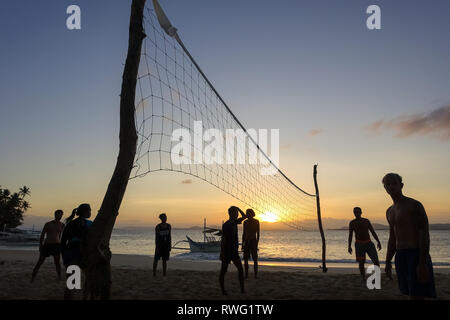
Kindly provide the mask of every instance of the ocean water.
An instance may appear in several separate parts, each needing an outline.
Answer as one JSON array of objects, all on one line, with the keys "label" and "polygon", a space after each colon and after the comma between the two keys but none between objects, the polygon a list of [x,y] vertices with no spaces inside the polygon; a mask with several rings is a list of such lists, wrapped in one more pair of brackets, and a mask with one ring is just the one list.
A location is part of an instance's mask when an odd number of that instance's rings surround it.
[{"label": "ocean water", "polygon": [[[261,230],[261,235],[259,247],[259,260],[276,263],[321,263],[321,239],[318,231],[301,231],[295,230],[269,231]],[[113,254],[153,255],[155,248],[155,239],[154,228],[125,228],[113,230],[110,245]],[[348,230],[325,230],[327,250],[326,255],[328,263],[355,263],[355,255],[350,255],[347,251]],[[430,230],[430,252],[434,266],[450,266],[450,230]],[[173,249],[171,253],[171,259],[206,260],[219,260],[219,253],[192,253],[188,250]],[[186,235],[197,241],[203,241],[203,235],[201,230],[180,229],[172,229],[172,244],[186,239]],[[382,250],[378,252],[380,262],[384,261],[389,233],[387,230],[376,230],[382,245]],[[0,249],[21,249],[25,250],[36,249],[36,246],[23,245],[15,246],[0,244]],[[188,248],[187,242],[181,242],[176,246]],[[242,236],[242,227],[239,227],[239,236]],[[354,243],[352,246],[354,251]]]},{"label": "ocean water", "polygon": [[[262,230],[261,235],[258,254],[261,261],[306,263],[313,262],[321,263],[322,245],[319,231],[300,231],[296,230],[268,231]],[[132,228],[128,229],[117,229],[113,232],[111,240],[111,249],[113,253],[148,255],[153,255],[155,247],[153,228]],[[326,255],[328,263],[355,263],[354,244],[353,245],[353,256],[347,252],[348,231],[334,230],[325,230],[326,243],[327,249]],[[430,253],[435,266],[450,266],[450,230],[431,230],[430,235]],[[219,260],[219,253],[192,253],[188,250],[172,249],[171,258],[178,258],[194,260]],[[197,241],[203,241],[203,235],[201,230],[176,229],[172,231],[172,244],[174,245],[177,241],[186,240],[186,235]],[[386,253],[386,247],[389,234],[389,230],[377,230],[377,234],[382,244],[382,250],[378,252],[379,258],[383,263]],[[182,242],[176,246],[189,248],[187,243]],[[239,227],[240,238],[243,230]]]}]

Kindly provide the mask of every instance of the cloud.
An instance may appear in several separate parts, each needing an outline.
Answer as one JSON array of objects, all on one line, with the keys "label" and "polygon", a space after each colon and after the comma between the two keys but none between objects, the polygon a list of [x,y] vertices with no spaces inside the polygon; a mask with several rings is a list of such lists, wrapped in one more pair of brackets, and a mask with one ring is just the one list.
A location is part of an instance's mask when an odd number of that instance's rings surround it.
[{"label": "cloud", "polygon": [[180,182],[183,184],[192,184],[192,180],[191,179],[187,179]]},{"label": "cloud", "polygon": [[379,133],[383,131],[394,131],[395,133],[394,137],[401,138],[409,137],[413,135],[430,136],[446,141],[450,141],[450,104],[436,109],[427,113],[417,113],[410,115],[403,115],[388,121],[384,120],[379,120],[368,125],[366,128],[369,132],[375,133]]},{"label": "cloud", "polygon": [[321,133],[322,133],[323,130],[321,129],[313,129],[309,131],[309,136],[315,136]]},{"label": "cloud", "polygon": [[379,120],[375,122],[374,122],[366,127],[367,130],[371,132],[379,134],[380,133],[384,123],[384,120]]},{"label": "cloud", "polygon": [[293,145],[291,144],[285,144],[280,146],[280,150],[288,150],[292,149]]}]

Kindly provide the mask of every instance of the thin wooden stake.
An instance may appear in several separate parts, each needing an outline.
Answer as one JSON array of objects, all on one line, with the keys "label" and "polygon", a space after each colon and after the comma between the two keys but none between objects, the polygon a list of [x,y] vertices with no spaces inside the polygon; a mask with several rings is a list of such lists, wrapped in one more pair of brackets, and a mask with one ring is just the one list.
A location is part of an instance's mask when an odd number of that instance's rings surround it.
[{"label": "thin wooden stake", "polygon": [[322,269],[325,274],[327,272],[326,261],[326,244],[325,237],[322,225],[321,213],[320,204],[320,199],[318,186],[317,179],[317,168],[318,164],[314,165],[313,174],[316,193],[317,212],[319,229],[320,231],[322,242]]}]

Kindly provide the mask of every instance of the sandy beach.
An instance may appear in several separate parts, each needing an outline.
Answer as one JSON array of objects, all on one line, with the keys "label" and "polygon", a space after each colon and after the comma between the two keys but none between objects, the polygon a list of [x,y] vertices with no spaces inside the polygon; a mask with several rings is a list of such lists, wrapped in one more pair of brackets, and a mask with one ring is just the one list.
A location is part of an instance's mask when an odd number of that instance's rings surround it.
[{"label": "sandy beach", "polygon": [[[368,290],[359,277],[357,266],[352,264],[346,267],[330,265],[328,272],[324,274],[317,266],[298,266],[264,265],[260,267],[259,278],[255,280],[251,274],[245,283],[246,293],[240,294],[237,276],[234,266],[230,265],[226,280],[227,297],[222,295],[219,288],[218,279],[220,264],[216,261],[191,261],[171,258],[168,265],[168,275],[163,278],[161,268],[155,278],[151,271],[152,257],[146,256],[115,254],[112,259],[113,276],[112,299],[133,299],[146,300],[161,299],[165,300],[188,299],[200,300],[219,299],[235,299],[239,300],[258,299],[268,300],[301,299],[378,299],[401,300],[408,298],[399,293],[396,281],[391,281],[382,275],[381,290]],[[38,256],[38,251],[0,250],[0,299],[30,299],[35,300],[62,299],[65,281],[57,281],[52,259],[47,259],[40,271],[34,283],[30,284],[30,275]],[[438,299],[450,299],[450,273],[448,268],[435,268],[435,274]]]}]

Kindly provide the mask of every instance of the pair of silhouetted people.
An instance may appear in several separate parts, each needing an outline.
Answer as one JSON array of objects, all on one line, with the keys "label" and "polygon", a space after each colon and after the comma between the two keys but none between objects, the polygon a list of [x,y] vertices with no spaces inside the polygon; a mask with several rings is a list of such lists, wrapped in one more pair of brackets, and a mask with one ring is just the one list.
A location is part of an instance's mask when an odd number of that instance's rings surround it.
[{"label": "pair of silhouetted people", "polygon": [[[34,281],[39,269],[46,257],[53,255],[57,273],[59,279],[61,278],[60,265],[60,258],[61,254],[65,268],[71,265],[76,265],[83,269],[83,248],[88,230],[92,223],[89,219],[91,215],[91,208],[89,204],[85,203],[78,206],[65,221],[65,225],[60,221],[63,215],[63,210],[55,210],[55,219],[45,224],[41,233],[39,251],[40,249],[40,256],[32,274],[31,281]],[[71,291],[66,288],[64,298],[66,299],[71,298]],[[73,218],[79,216],[75,219]]]},{"label": "pair of silhouetted people", "polygon": [[[241,261],[238,250],[239,249],[238,234],[238,224],[242,223],[243,220],[249,218],[244,225],[243,243],[242,244],[244,248],[244,257],[246,268],[246,274],[248,277],[248,260],[251,254],[254,261],[255,271],[255,279],[257,276],[257,250],[259,238],[259,222],[254,217],[255,215],[252,209],[248,209],[246,214],[239,208],[235,206],[231,206],[228,210],[229,220],[224,223],[222,227],[222,234],[220,260],[222,261],[219,279],[221,289],[223,294],[226,295],[227,293],[225,289],[224,280],[230,262],[233,262],[237,269],[241,292],[245,294],[244,281],[244,274]],[[238,218],[240,213],[242,217]]]},{"label": "pair of silhouetted people", "polygon": [[155,227],[155,250],[153,266],[153,276],[157,276],[156,275],[157,266],[159,259],[162,259],[163,269],[163,276],[166,276],[167,266],[167,261],[169,260],[171,248],[172,247],[171,242],[171,225],[167,223],[167,217],[165,213],[163,213],[158,216],[162,222]]},{"label": "pair of silhouetted people", "polygon": [[[91,215],[91,208],[89,204],[85,203],[79,206],[78,208],[73,210],[71,215],[66,220],[66,224],[61,239],[61,250],[64,264],[66,268],[71,265],[76,265],[84,270],[83,252],[86,242],[87,233],[92,223],[89,219]],[[67,288],[66,287],[64,299],[72,299],[72,291]],[[83,298],[87,298],[87,288],[85,284],[83,287]],[[74,219],[75,215],[79,217]]]},{"label": "pair of silhouetted people", "polygon": [[[382,182],[387,193],[392,197],[393,205],[386,210],[386,217],[389,224],[389,237],[385,262],[385,271],[387,276],[392,279],[392,259],[395,254],[395,267],[400,291],[412,299],[422,299],[426,297],[436,297],[432,260],[429,253],[430,244],[428,218],[422,204],[417,200],[404,196],[402,190],[403,186],[402,177],[395,173],[388,173],[383,177]],[[355,246],[356,255],[362,277],[364,278],[364,268],[365,254],[367,253],[375,265],[379,266],[378,257],[374,246],[369,237],[369,230],[378,242],[378,249],[381,250],[381,244],[369,220],[361,218],[361,209],[357,207],[353,209],[356,219],[350,222],[349,231],[349,253],[351,253],[352,232],[355,232],[356,239]]]}]

